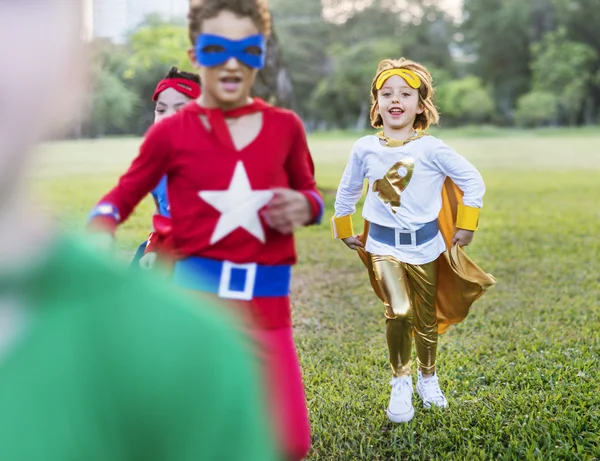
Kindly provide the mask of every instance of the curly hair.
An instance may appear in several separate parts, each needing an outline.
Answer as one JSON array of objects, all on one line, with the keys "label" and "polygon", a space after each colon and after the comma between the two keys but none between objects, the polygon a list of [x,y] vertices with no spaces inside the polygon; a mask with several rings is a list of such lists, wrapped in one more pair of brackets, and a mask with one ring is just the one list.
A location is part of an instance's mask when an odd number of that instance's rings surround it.
[{"label": "curly hair", "polygon": [[421,81],[421,85],[418,90],[419,98],[419,103],[423,110],[422,114],[417,114],[413,126],[417,131],[423,131],[433,124],[437,124],[439,120],[439,114],[434,102],[435,92],[431,75],[423,65],[413,61],[402,58],[398,60],[386,59],[380,62],[371,86],[371,106],[370,115],[371,125],[375,128],[381,128],[383,125],[383,121],[379,111],[376,84],[377,79],[382,72],[389,69],[408,69],[415,73]]},{"label": "curly hair", "polygon": [[197,74],[179,70],[178,68],[174,66],[170,70],[164,78],[165,79],[183,79],[195,82],[195,83],[200,84],[200,78]]},{"label": "curly hair", "polygon": [[241,17],[249,17],[261,33],[267,37],[271,34],[271,15],[268,6],[268,0],[190,0],[190,8],[188,16],[189,24],[189,38],[193,46],[198,36],[201,32],[202,28],[202,22],[206,19],[212,18],[219,14],[223,9],[229,11]]}]

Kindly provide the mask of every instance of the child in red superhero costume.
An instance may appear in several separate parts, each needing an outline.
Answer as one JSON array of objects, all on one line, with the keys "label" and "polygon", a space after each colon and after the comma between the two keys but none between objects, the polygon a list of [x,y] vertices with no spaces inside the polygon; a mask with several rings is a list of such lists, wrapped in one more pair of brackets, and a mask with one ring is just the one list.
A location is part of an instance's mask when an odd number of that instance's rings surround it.
[{"label": "child in red superhero costume", "polygon": [[[162,253],[163,258],[169,252],[171,231],[170,208],[167,191],[167,179],[165,175],[156,187],[151,192],[155,205],[155,213],[153,217],[153,230],[148,239],[140,245],[131,263],[131,267],[135,269],[139,267],[149,268],[153,267],[158,253]],[[197,99],[200,94],[200,80],[197,74],[181,71],[176,67],[172,67],[168,74],[157,85],[152,100],[156,102],[154,114],[154,123],[157,123],[175,114],[191,100]]]},{"label": "child in red superhero costume", "polygon": [[264,65],[265,42],[270,30],[270,17],[265,0],[204,0],[190,10],[190,37],[195,46],[189,55],[198,68],[202,84],[202,96],[171,117],[151,127],[137,157],[115,188],[102,198],[92,213],[91,226],[111,232],[130,215],[136,205],[167,174],[171,208],[173,245],[178,257],[174,271],[174,281],[184,288],[214,294],[231,301],[235,312],[246,319],[264,365],[266,383],[276,427],[288,459],[303,459],[310,447],[310,433],[301,375],[292,337],[289,291],[291,267],[297,260],[292,232],[298,227],[321,221],[324,203],[316,187],[313,164],[300,119],[292,112],[271,106],[249,95],[258,69]]}]

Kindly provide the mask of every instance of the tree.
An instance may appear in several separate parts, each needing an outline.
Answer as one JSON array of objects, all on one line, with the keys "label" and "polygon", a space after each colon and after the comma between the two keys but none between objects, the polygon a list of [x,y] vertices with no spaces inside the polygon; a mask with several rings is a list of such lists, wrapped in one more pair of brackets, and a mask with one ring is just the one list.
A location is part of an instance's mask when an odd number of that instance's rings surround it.
[{"label": "tree", "polygon": [[[600,35],[598,32],[600,29],[600,2],[597,0],[554,0],[557,6],[559,20],[558,24],[567,30],[568,38],[572,41],[589,45],[595,50],[600,53]],[[590,66],[593,73],[596,76],[589,86],[589,92],[586,99],[583,116],[586,124],[594,124],[597,118],[596,113],[600,118],[600,59],[596,59]]]},{"label": "tree", "polygon": [[438,94],[438,103],[444,121],[448,121],[452,124],[463,123],[479,123],[488,121],[494,112],[495,105],[492,97],[489,91],[485,88],[481,79],[473,76],[469,76],[462,79],[450,81],[439,87]]},{"label": "tree", "polygon": [[[565,31],[556,41],[564,40],[574,43],[584,44],[599,52],[600,48],[600,3],[596,0],[464,0],[464,20],[461,29],[465,37],[463,48],[473,59],[472,72],[481,77],[492,86],[496,103],[508,122],[512,119],[513,109],[519,97],[531,91],[539,92],[541,88],[535,87],[533,65],[533,61],[537,59],[533,54],[534,44],[541,43],[546,35],[561,30]],[[594,113],[600,110],[600,82],[591,81],[587,85],[588,94],[583,108],[566,107],[565,100],[561,104],[561,112],[573,121],[583,112],[583,117],[588,124],[594,122]],[[590,62],[586,61],[586,70],[594,74],[600,72],[600,60],[596,59]],[[580,90],[572,87],[573,97],[566,98],[572,102],[577,101]]]},{"label": "tree", "polygon": [[546,33],[541,42],[532,45],[532,54],[534,58],[532,63],[533,77],[533,86],[536,91],[541,91],[556,95],[561,115],[570,125],[574,125],[582,111],[586,97],[593,82],[593,66],[598,57],[598,53],[588,44],[574,42],[567,39],[567,32],[563,27],[555,32]]},{"label": "tree", "polygon": [[161,67],[167,70],[174,66],[193,73],[194,69],[189,60],[187,52],[190,46],[187,30],[182,24],[163,21],[153,16],[149,16],[144,23],[129,36],[128,45],[130,53],[129,66],[125,74],[126,79],[134,79],[139,72],[144,72],[157,67]]},{"label": "tree", "polygon": [[265,63],[265,67],[258,72],[255,84],[253,88],[253,94],[265,100],[271,104],[290,108],[294,106],[294,91],[292,79],[284,64],[283,55],[278,36],[273,28],[267,44],[267,54]]},{"label": "tree", "polygon": [[153,122],[154,103],[151,99],[158,81],[162,79],[173,65],[183,70],[194,72],[194,68],[190,62],[187,53],[190,46],[186,27],[176,22],[167,22],[151,14],[140,26],[129,35],[126,46],[128,53],[127,67],[121,76],[126,85],[137,94],[140,101],[130,121],[129,132],[139,135],[143,134]]},{"label": "tree", "polygon": [[89,103],[90,109],[87,123],[89,127],[87,131],[89,136],[96,137],[101,137],[110,134],[114,134],[122,132],[128,132],[130,119],[135,111],[139,103],[139,97],[131,90],[114,74],[98,65],[93,68],[93,75],[94,89],[92,98]]},{"label": "tree", "polygon": [[292,104],[302,117],[308,120],[314,117],[310,105],[311,95],[320,80],[326,76],[329,66],[327,51],[331,38],[331,25],[325,22],[321,16],[322,8],[320,0],[271,0],[270,5],[277,28],[278,44],[281,50],[281,66],[285,68],[289,74],[293,92]]},{"label": "tree", "polygon": [[476,74],[492,85],[497,103],[506,118],[510,120],[512,108],[519,95],[524,93],[529,88],[530,74],[528,64],[530,59],[527,8],[521,0],[465,0],[464,9],[466,18],[461,29],[465,33],[467,49],[472,52],[476,58],[473,69]]},{"label": "tree", "polygon": [[533,91],[520,97],[517,103],[517,109],[515,115],[516,123],[523,127],[534,127],[548,125],[556,121],[558,114],[558,99],[551,93],[539,91]]},{"label": "tree", "polygon": [[[333,23],[321,23],[332,45],[325,48],[309,34],[304,39],[313,43],[313,48],[325,56],[315,73],[308,74],[305,78],[310,82],[305,91],[310,94],[308,109],[304,112],[312,122],[324,121],[330,126],[362,129],[366,127],[370,103],[369,89],[379,61],[386,58],[396,59],[403,57],[419,61],[426,65],[452,73],[454,69],[449,46],[454,29],[451,18],[446,15],[433,3],[423,6],[421,2],[414,0],[403,1],[375,0],[365,9],[364,2],[330,0],[326,2],[327,16]],[[306,75],[307,67],[299,71]]]},{"label": "tree", "polygon": [[330,74],[318,84],[311,98],[311,106],[314,113],[319,115],[319,119],[326,122],[332,127],[341,128],[351,127],[360,130],[366,128],[370,104],[370,93],[371,83],[379,63],[382,59],[401,56],[401,52],[398,43],[394,40],[379,40],[364,41],[349,47],[338,45],[333,47],[330,51],[332,55],[332,68]]},{"label": "tree", "polygon": [[464,20],[461,30],[465,36],[464,48],[475,58],[470,70],[492,87],[496,104],[507,121],[512,121],[514,107],[519,96],[529,91],[531,87],[531,50],[530,45],[540,39],[542,35],[555,27],[557,15],[554,0],[464,0]]},{"label": "tree", "polygon": [[398,37],[407,53],[405,57],[425,64],[428,68],[433,67],[452,73],[456,73],[456,63],[451,54],[451,49],[455,43],[455,35],[458,27],[454,24],[454,19],[441,9],[436,2],[424,2],[420,0],[410,0],[408,11],[414,11],[411,15],[405,13],[400,15],[400,24],[398,28]]}]

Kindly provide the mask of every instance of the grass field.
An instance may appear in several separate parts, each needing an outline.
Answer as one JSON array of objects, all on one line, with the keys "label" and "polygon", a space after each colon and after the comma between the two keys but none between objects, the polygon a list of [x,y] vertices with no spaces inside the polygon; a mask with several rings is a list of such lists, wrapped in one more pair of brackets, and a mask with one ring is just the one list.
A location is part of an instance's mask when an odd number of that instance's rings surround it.
[{"label": "grass field", "polygon": [[[312,460],[539,459],[600,460],[600,132],[587,131],[566,136],[554,132],[510,133],[493,132],[483,136],[462,132],[442,133],[449,143],[481,169],[488,189],[479,231],[469,251],[474,260],[498,279],[498,285],[475,304],[468,319],[441,337],[438,366],[440,379],[451,406],[445,411],[423,410],[415,395],[416,417],[406,425],[390,425],[384,412],[389,396],[389,373],[386,356],[383,310],[367,284],[366,274],[356,256],[339,242],[331,242],[327,223],[299,232],[298,245],[301,262],[297,268],[293,294],[295,330],[305,379],[313,431]],[[64,226],[81,228],[92,204],[111,186],[135,154],[139,141],[127,139],[54,143],[41,148],[32,178],[36,191]],[[354,138],[343,134],[312,137],[310,141],[317,168],[319,184],[325,192],[330,217],[336,187]],[[151,204],[147,200],[120,232],[118,248],[127,258],[148,233]]]}]

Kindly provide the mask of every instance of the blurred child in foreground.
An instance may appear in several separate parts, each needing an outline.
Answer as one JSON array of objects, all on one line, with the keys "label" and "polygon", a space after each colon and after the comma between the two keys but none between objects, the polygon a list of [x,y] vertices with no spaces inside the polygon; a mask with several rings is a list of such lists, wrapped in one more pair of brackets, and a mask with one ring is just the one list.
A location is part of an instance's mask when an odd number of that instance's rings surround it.
[{"label": "blurred child in foreground", "polygon": [[276,459],[254,366],[238,335],[203,302],[192,308],[175,294],[145,278],[127,278],[79,244],[60,235],[49,220],[31,206],[22,191],[29,150],[51,130],[59,129],[76,110],[83,83],[80,3],[60,0],[36,0],[28,2],[0,1],[0,96],[3,104],[0,125],[0,459],[8,461],[121,460],[252,460],[259,461]]}]

